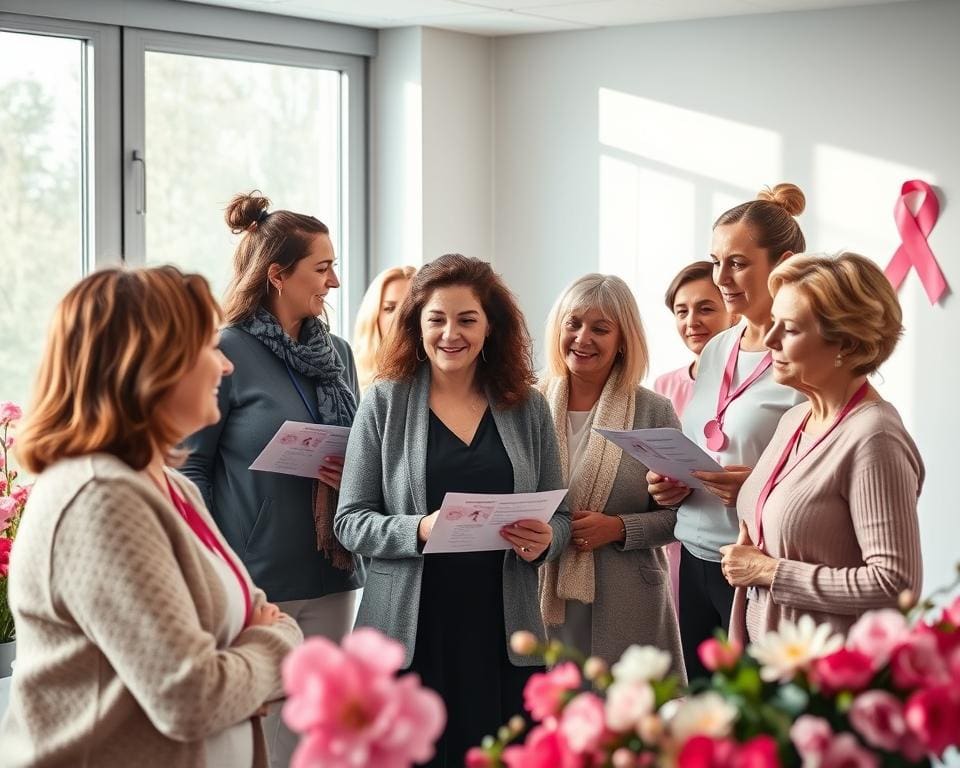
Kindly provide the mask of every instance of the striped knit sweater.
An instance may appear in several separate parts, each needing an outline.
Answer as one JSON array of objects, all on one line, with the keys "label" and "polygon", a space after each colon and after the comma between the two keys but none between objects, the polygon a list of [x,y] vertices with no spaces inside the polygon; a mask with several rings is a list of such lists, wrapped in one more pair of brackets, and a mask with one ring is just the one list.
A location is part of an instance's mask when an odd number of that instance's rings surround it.
[{"label": "striped knit sweater", "polygon": [[[805,613],[843,633],[867,610],[896,606],[899,593],[905,589],[920,593],[922,573],[917,504],[924,477],[923,462],[895,407],[883,401],[864,401],[819,446],[784,477],[770,495],[763,510],[764,550],[779,562],[771,589],[760,588],[748,601],[745,588],[737,590],[731,621],[731,636],[741,641],[757,639],[785,619],[795,621]],[[753,542],[757,540],[755,513],[757,499],[781,452],[811,406],[802,404],[785,413],[772,439],[738,496],[738,514],[747,524]]]}]

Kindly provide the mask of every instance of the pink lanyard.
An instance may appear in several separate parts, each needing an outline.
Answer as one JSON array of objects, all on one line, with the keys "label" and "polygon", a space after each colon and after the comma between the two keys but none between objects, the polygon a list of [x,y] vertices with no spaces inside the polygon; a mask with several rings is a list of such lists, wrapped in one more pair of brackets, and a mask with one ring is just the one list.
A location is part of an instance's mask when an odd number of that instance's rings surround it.
[{"label": "pink lanyard", "polygon": [[746,329],[743,330],[731,350],[725,368],[719,393],[716,416],[704,426],[704,434],[707,439],[707,446],[711,451],[718,452],[724,449],[727,443],[727,437],[723,431],[725,412],[731,403],[736,399],[772,365],[772,358],[769,351],[763,358],[750,375],[731,393],[730,389],[737,364],[740,348],[740,342]]},{"label": "pink lanyard", "polygon": [[769,496],[777,485],[807,456],[824,441],[840,423],[863,399],[868,391],[868,383],[865,381],[844,407],[827,430],[810,446],[803,453],[785,473],[781,473],[797,443],[810,417],[810,411],[806,414],[801,423],[794,432],[780,456],[770,476],[763,487],[757,501],[755,513],[755,521],[758,547],[762,548],[763,540],[763,533],[762,520],[764,506]]},{"label": "pink lanyard", "polygon": [[249,625],[251,614],[251,599],[249,587],[238,567],[213,533],[191,504],[181,497],[174,489],[168,477],[166,478],[168,489],[177,510],[195,534],[208,549],[221,557],[235,574],[239,582],[244,597],[245,607],[244,628]]}]

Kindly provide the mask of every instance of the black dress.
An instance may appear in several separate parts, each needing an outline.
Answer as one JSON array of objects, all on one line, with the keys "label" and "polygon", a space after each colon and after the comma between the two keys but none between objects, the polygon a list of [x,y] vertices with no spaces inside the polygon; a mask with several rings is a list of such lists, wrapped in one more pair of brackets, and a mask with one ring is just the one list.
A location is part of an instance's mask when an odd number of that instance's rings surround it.
[{"label": "black dress", "polygon": [[[426,765],[442,768],[462,768],[466,751],[472,746],[478,746],[485,735],[492,734],[514,714],[522,714],[522,691],[528,677],[541,668],[512,666],[508,658],[503,602],[503,551],[425,555],[415,651],[410,668],[421,676],[424,684],[441,694],[447,708],[447,726],[436,746],[436,757]],[[514,487],[513,470],[489,408],[483,417],[471,444],[467,446],[430,411],[426,472],[427,509],[438,510],[446,492],[513,493]]]}]

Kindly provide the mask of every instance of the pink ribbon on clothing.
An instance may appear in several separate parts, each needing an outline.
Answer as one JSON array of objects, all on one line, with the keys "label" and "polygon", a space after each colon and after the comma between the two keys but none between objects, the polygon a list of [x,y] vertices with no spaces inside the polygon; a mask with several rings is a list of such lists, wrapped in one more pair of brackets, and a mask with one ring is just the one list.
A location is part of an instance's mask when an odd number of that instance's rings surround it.
[{"label": "pink ribbon on clothing", "polygon": [[[937,303],[948,286],[933,253],[928,244],[927,239],[937,220],[939,213],[939,203],[932,186],[921,180],[909,180],[902,185],[901,194],[895,205],[894,216],[902,241],[886,268],[885,273],[895,290],[899,288],[911,267],[915,268],[931,304]],[[907,195],[917,192],[922,193],[922,199],[916,214],[912,213],[906,202]]]}]

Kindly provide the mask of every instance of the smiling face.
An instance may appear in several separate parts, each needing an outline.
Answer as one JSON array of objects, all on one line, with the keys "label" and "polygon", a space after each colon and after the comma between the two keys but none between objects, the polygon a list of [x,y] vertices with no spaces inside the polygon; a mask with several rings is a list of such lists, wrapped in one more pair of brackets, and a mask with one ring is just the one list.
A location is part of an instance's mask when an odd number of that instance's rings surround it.
[{"label": "smiling face", "polygon": [[425,304],[420,314],[420,327],[424,349],[433,369],[448,374],[471,372],[475,369],[479,355],[490,332],[488,319],[478,298],[470,287],[459,285],[436,288]]},{"label": "smiling face", "polygon": [[713,278],[721,293],[725,306],[730,313],[742,315],[754,322],[762,322],[770,313],[771,299],[767,285],[768,278],[775,264],[771,262],[767,249],[757,246],[751,230],[745,223],[737,223],[717,226],[712,233],[711,258],[714,265]]},{"label": "smiling face", "polygon": [[597,380],[607,380],[621,346],[621,332],[617,323],[606,317],[595,307],[568,313],[562,322],[560,336],[560,346],[563,359],[568,371],[572,375]]},{"label": "smiling face", "polygon": [[219,348],[219,331],[215,332],[201,350],[195,364],[177,383],[160,404],[160,409],[166,412],[168,420],[175,425],[178,434],[184,438],[221,420],[218,402],[219,389],[222,377],[233,373],[234,366]]},{"label": "smiling face", "polygon": [[840,343],[827,341],[822,335],[816,318],[805,296],[791,284],[786,284],[781,287],[773,301],[772,311],[773,325],[764,342],[771,351],[773,362],[773,373],[777,382],[795,388],[802,392],[817,391],[838,377],[849,377],[848,369],[835,366],[836,357],[841,351]]},{"label": "smiling face", "polygon": [[397,278],[388,282],[383,288],[380,306],[377,319],[378,328],[381,340],[386,337],[394,321],[396,310],[408,293],[411,281],[407,278]]},{"label": "smiling face", "polygon": [[324,308],[324,301],[329,290],[339,287],[339,282],[335,272],[335,257],[332,242],[327,234],[317,234],[313,238],[307,255],[295,263],[292,269],[284,273],[271,264],[271,280],[275,287],[282,284],[282,292],[273,296],[274,304],[283,310],[284,314],[296,319],[304,319],[321,315]]},{"label": "smiling face", "polygon": [[707,342],[715,335],[731,326],[734,316],[727,310],[719,290],[713,282],[706,278],[685,283],[676,292],[673,304],[673,309],[677,330],[687,347],[698,357]]}]

